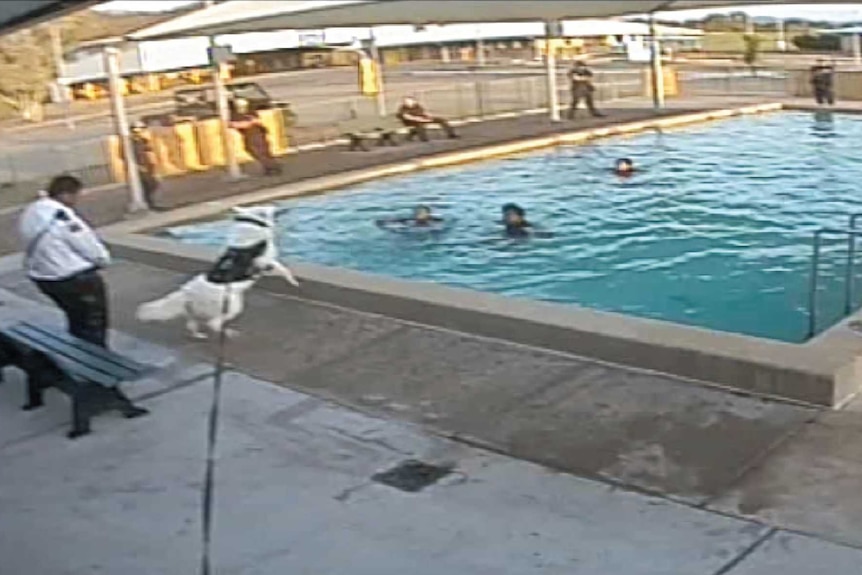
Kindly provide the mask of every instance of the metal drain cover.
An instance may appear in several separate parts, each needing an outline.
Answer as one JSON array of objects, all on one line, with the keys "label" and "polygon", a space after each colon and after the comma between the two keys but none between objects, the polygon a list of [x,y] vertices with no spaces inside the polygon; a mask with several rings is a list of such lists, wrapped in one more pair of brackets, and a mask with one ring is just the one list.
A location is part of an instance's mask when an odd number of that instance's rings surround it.
[{"label": "metal drain cover", "polygon": [[405,460],[389,470],[378,473],[372,476],[372,480],[407,492],[417,492],[435,483],[452,472],[452,466],[442,466],[434,465],[415,460]]}]

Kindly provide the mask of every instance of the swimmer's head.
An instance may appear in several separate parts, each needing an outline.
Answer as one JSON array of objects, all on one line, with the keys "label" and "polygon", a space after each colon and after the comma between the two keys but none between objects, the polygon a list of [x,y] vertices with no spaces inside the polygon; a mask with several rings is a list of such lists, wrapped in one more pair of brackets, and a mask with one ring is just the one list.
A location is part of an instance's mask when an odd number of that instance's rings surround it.
[{"label": "swimmer's head", "polygon": [[517,204],[512,203],[508,203],[502,206],[503,220],[506,225],[519,225],[524,222],[525,214],[525,210]]},{"label": "swimmer's head", "polygon": [[617,174],[628,175],[634,172],[634,165],[632,160],[628,158],[621,158],[616,161],[615,170]]},{"label": "swimmer's head", "polygon": [[426,205],[420,205],[415,208],[414,213],[414,218],[416,222],[425,223],[431,220],[432,214],[431,208]]}]

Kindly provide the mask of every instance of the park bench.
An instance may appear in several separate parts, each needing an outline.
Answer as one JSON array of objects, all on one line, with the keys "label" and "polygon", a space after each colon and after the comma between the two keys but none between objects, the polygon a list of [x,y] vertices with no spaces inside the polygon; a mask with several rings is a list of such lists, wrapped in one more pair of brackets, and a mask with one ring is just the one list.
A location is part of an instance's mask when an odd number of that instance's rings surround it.
[{"label": "park bench", "polygon": [[27,374],[27,401],[23,409],[30,410],[43,406],[43,390],[54,387],[70,397],[72,404],[72,426],[67,436],[72,439],[89,433],[91,416],[108,409],[118,409],[127,419],[145,415],[148,411],[133,404],[119,388],[120,383],[137,379],[149,372],[150,368],[123,357],[114,352],[60,331],[26,322],[22,322],[9,326],[0,327],[0,369],[7,366],[16,366]]},{"label": "park bench", "polygon": [[402,127],[401,122],[393,117],[372,117],[370,118],[355,118],[339,124],[340,129],[343,135],[349,139],[349,151],[359,150],[368,151],[364,143],[368,140],[374,140],[378,146],[390,145],[397,146],[396,134]]}]

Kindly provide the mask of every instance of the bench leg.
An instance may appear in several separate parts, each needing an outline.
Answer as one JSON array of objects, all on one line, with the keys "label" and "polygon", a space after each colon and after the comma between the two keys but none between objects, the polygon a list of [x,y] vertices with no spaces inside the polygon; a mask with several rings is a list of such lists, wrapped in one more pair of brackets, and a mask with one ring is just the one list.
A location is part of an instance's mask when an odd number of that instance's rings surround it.
[{"label": "bench leg", "polygon": [[399,145],[395,139],[395,133],[391,131],[382,131],[379,136],[377,141],[377,145],[380,146],[388,145],[393,146]]},{"label": "bench leg", "polygon": [[44,405],[43,392],[44,387],[38,374],[36,373],[27,373],[27,401],[22,408],[23,410],[28,411],[42,407]]},{"label": "bench leg", "polygon": [[356,134],[347,134],[350,141],[349,151],[354,151],[358,150],[363,151],[367,151],[362,137]]},{"label": "bench leg", "polygon": [[124,417],[131,419],[145,415],[149,413],[147,409],[134,405],[130,399],[117,387],[110,390],[111,391],[115,404]]},{"label": "bench leg", "polygon": [[80,394],[76,394],[72,399],[72,428],[67,434],[68,439],[74,439],[91,433],[90,420],[90,416],[87,399]]}]

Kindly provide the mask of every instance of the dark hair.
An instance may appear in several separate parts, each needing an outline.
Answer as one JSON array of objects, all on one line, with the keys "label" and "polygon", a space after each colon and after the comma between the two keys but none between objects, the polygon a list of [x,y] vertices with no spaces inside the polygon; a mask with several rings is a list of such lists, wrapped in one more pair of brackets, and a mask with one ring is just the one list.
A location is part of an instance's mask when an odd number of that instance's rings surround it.
[{"label": "dark hair", "polygon": [[513,203],[507,203],[502,206],[502,212],[505,214],[511,212],[513,212],[522,217],[525,215],[525,210],[517,204]]},{"label": "dark hair", "polygon": [[76,194],[80,192],[83,187],[82,182],[76,177],[69,175],[60,175],[53,179],[48,186],[47,191],[48,196],[52,198],[69,194]]}]

